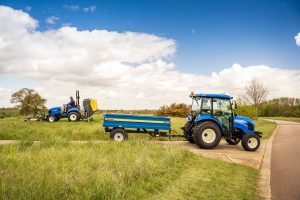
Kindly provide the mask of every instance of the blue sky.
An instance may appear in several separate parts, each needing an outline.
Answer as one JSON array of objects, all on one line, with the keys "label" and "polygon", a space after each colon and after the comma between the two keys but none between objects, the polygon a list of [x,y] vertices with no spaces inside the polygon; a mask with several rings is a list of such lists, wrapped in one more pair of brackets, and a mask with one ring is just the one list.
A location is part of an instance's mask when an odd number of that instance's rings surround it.
[{"label": "blue sky", "polygon": [[208,1],[194,0],[137,0],[119,1],[115,0],[99,1],[58,1],[0,0],[0,107],[13,106],[8,102],[13,92],[24,87],[33,88],[49,100],[47,106],[60,105],[79,88],[83,97],[93,97],[99,100],[101,107],[105,109],[134,109],[155,108],[175,102],[190,103],[189,92],[225,93],[235,96],[242,96],[246,85],[254,76],[270,90],[268,99],[285,96],[300,98],[300,1],[252,0],[212,0]]},{"label": "blue sky", "polygon": [[[150,33],[163,37],[174,39],[177,45],[177,52],[171,59],[180,71],[190,73],[203,73],[207,74],[213,71],[218,71],[237,63],[245,66],[254,65],[266,65],[281,68],[300,69],[300,48],[296,46],[294,37],[300,30],[300,1],[277,1],[273,0],[259,1],[230,0],[194,1],[175,1],[153,0],[119,1],[115,0],[105,1],[30,1],[0,0],[0,4],[9,6],[16,9],[21,9],[26,11],[25,7],[30,6],[31,10],[26,12],[39,21],[39,30],[43,31],[52,28],[58,28],[64,24],[70,24],[81,30],[103,29],[120,32],[129,31]],[[55,16],[59,18],[58,22],[52,26],[44,22],[48,16]],[[84,12],[83,9],[92,6],[96,6],[95,12]],[[67,6],[77,6],[72,10]]]}]

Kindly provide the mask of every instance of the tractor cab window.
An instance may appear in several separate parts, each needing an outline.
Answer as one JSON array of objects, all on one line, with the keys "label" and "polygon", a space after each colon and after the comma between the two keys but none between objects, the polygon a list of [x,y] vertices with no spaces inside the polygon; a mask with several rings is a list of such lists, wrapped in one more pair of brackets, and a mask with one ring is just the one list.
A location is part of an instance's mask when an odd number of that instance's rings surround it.
[{"label": "tractor cab window", "polygon": [[222,125],[225,129],[225,130],[229,130],[230,128],[230,124],[232,116],[231,104],[229,99],[213,99],[213,117],[217,118],[218,120]]},{"label": "tractor cab window", "polygon": [[202,102],[201,114],[211,114],[211,98],[204,98],[203,97]]},{"label": "tractor cab window", "polygon": [[200,113],[201,99],[202,98],[192,98],[192,113],[195,115],[199,115]]}]

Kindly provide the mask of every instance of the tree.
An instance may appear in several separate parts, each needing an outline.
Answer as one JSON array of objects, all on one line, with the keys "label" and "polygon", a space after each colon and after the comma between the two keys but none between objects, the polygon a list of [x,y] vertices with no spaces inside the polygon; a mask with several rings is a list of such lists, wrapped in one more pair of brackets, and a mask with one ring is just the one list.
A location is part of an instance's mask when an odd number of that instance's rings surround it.
[{"label": "tree", "polygon": [[245,98],[245,99],[251,103],[255,107],[256,111],[255,117],[257,118],[258,112],[258,104],[262,103],[266,98],[269,92],[267,88],[265,88],[263,84],[258,80],[254,77],[245,87],[245,93],[246,91]]},{"label": "tree", "polygon": [[20,108],[20,113],[26,115],[33,114],[35,115],[40,112],[46,110],[45,103],[46,105],[47,100],[41,97],[37,92],[32,89],[26,88],[24,88],[12,94],[10,103],[18,104],[16,106],[19,110]]},{"label": "tree", "polygon": [[163,116],[180,117],[186,117],[191,111],[191,106],[188,105],[183,103],[179,103],[179,104],[174,103],[169,106],[164,106],[160,107],[160,108],[156,113],[156,115]]}]

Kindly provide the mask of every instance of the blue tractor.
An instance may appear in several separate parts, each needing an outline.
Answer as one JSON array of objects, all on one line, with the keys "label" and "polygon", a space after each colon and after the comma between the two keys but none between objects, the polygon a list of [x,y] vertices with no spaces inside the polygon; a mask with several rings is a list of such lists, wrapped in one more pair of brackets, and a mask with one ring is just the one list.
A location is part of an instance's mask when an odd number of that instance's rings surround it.
[{"label": "blue tractor", "polygon": [[79,121],[81,119],[87,119],[88,121],[93,120],[91,117],[95,112],[98,108],[98,105],[97,100],[93,99],[84,99],[83,102],[83,110],[81,110],[79,101],[80,97],[79,95],[79,91],[76,91],[76,97],[75,106],[71,107],[66,107],[68,106],[64,105],[61,107],[53,107],[48,110],[48,115],[44,114],[41,118],[50,122],[53,122],[58,121],[62,118],[67,118],[71,122]]},{"label": "blue tractor", "polygon": [[187,118],[188,121],[183,128],[185,138],[192,143],[196,143],[200,148],[209,149],[215,148],[220,142],[223,137],[229,145],[236,145],[241,141],[243,148],[248,151],[254,151],[258,149],[260,145],[261,132],[255,130],[255,125],[253,120],[247,117],[239,116],[234,112],[237,107],[235,101],[232,101],[232,97],[224,94],[197,94],[191,93],[192,105],[192,111]]}]

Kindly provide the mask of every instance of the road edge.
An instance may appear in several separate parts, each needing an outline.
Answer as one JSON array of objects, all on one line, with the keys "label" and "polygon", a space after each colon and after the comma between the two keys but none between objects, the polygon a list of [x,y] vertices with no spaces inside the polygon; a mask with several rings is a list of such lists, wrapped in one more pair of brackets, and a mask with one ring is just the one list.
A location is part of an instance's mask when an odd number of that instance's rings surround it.
[{"label": "road edge", "polygon": [[259,169],[260,169],[259,188],[259,195],[261,199],[267,200],[271,200],[271,168],[271,162],[272,146],[274,138],[279,128],[279,126],[276,121],[276,120],[273,121],[276,123],[276,127],[271,136],[268,140],[265,148],[264,153]]}]

